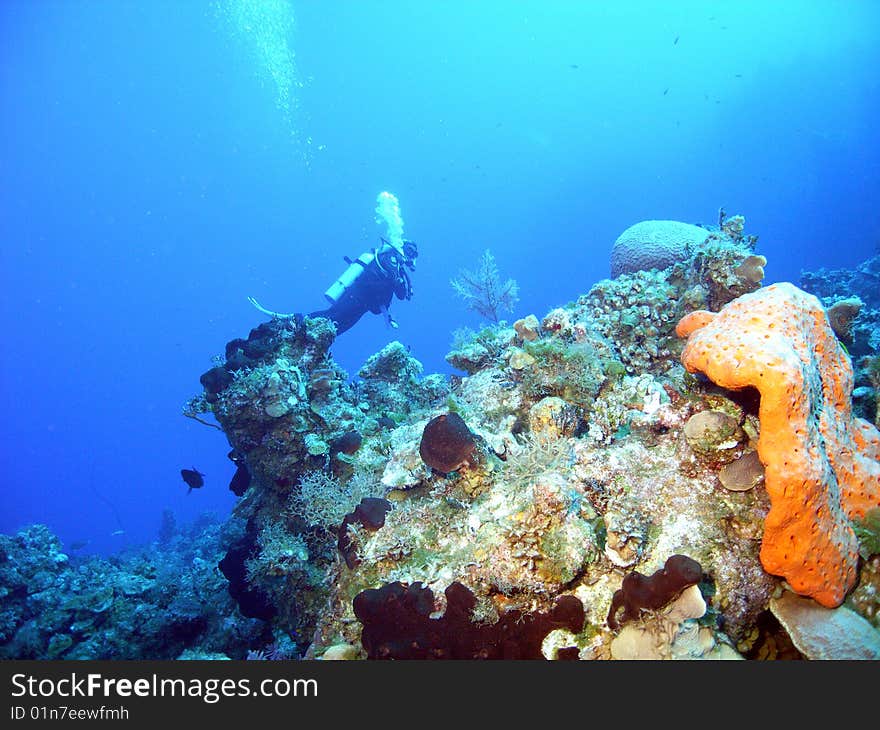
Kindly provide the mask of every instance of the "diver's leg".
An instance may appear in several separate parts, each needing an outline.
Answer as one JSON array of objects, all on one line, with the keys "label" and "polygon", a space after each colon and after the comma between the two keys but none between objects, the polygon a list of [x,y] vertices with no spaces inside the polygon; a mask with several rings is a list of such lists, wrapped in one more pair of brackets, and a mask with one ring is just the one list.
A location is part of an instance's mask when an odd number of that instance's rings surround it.
[{"label": "diver's leg", "polygon": [[351,328],[363,315],[364,311],[358,302],[348,298],[344,298],[326,309],[310,313],[308,317],[324,317],[333,321],[336,326],[337,332],[337,336]]},{"label": "diver's leg", "polygon": [[274,318],[294,318],[298,316],[296,313],[280,313],[269,310],[265,308],[253,297],[248,297],[248,301],[259,311]]}]

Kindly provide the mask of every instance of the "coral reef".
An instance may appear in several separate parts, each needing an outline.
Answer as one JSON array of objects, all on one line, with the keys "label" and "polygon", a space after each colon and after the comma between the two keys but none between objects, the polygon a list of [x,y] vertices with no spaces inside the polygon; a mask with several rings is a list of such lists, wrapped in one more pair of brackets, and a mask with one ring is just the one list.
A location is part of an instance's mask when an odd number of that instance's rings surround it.
[{"label": "coral reef", "polygon": [[231,539],[234,525],[221,526],[209,516],[182,530],[166,516],[161,540],[149,547],[108,559],[97,557],[70,557],[62,551],[60,541],[43,525],[31,525],[10,536],[0,535],[0,659],[175,659],[185,651],[222,655],[226,658],[242,658],[250,646],[257,646],[273,638],[263,623],[238,614],[217,565],[225,543]]},{"label": "coral reef", "polygon": [[[822,303],[786,284],[760,288],[767,262],[744,231],[744,218],[721,213],[715,227],[658,222],[656,237],[628,236],[614,255],[616,278],[601,281],[573,302],[473,331],[457,330],[447,361],[463,375],[428,375],[402,342],[389,342],[350,377],[329,354],[336,330],[326,319],[274,318],[227,344],[225,356],[201,377],[202,391],[185,405],[183,414],[209,426],[211,414],[230,442],[237,502],[226,525],[184,534],[168,513],[156,547],[122,559],[74,563],[38,529],[0,540],[0,638],[5,656],[237,658],[486,658],[611,659],[797,658],[814,652],[805,636],[820,625],[812,611],[785,611],[779,597],[790,588],[814,597],[797,599],[812,609],[846,600],[846,612],[821,614],[856,627],[854,655],[872,652],[880,592],[876,511],[880,444],[876,432],[851,409],[870,405],[880,368],[867,354],[860,384],[825,314],[836,301],[859,295],[865,305],[850,323],[854,348],[876,303],[859,290]],[[504,301],[486,296],[487,318],[497,320]],[[483,261],[485,278],[504,293],[492,261]]]},{"label": "coral reef", "polygon": [[[659,230],[668,231],[657,241],[679,241],[659,259],[644,265],[634,263],[613,274],[614,278],[600,281],[585,295],[579,298],[569,317],[576,335],[580,330],[582,338],[592,332],[613,348],[615,357],[630,374],[665,373],[674,366],[680,346],[674,333],[675,323],[684,315],[696,309],[716,311],[733,299],[760,287],[766,258],[754,254],[757,237],[743,235],[744,217],[734,215],[716,229],[707,229],[666,220]],[[637,239],[633,239],[635,250],[639,251]]]},{"label": "coral reef", "polygon": [[[254,477],[235,512],[249,524],[246,561],[260,560],[260,534],[282,521],[289,550],[301,534],[310,569],[300,563],[284,582],[273,586],[262,573],[251,571],[252,589],[280,610],[266,621],[311,638],[307,656],[350,656],[363,643],[354,598],[393,584],[406,596],[417,585],[444,591],[455,584],[466,590],[474,625],[504,625],[505,617],[549,615],[560,598],[578,599],[585,610],[581,630],[555,627],[542,640],[544,656],[609,657],[615,634],[605,623],[622,570],[657,571],[671,554],[687,554],[700,563],[711,585],[711,604],[701,617],[701,646],[728,647],[745,637],[765,608],[776,579],[762,571],[758,556],[760,526],[768,507],[764,490],[732,492],[720,485],[720,470],[754,449],[757,419],[723,396],[687,392],[674,329],[677,317],[701,306],[722,306],[740,293],[758,288],[764,259],[753,254],[754,237],[743,237],[741,216],[714,230],[703,230],[703,241],[667,270],[631,273],[596,285],[589,295],[540,317],[533,315],[473,332],[460,330],[447,360],[467,374],[449,382],[427,375],[399,343],[391,343],[359,370],[360,382],[347,383],[325,351],[311,346],[304,332],[287,333],[261,354],[262,360],[213,397],[236,452],[245,457]],[[296,364],[303,381],[322,383],[277,419],[303,418],[309,427],[300,432],[286,424],[284,454],[258,448],[234,424],[274,423],[265,417],[248,419],[281,358]],[[699,442],[685,438],[686,423],[700,412],[721,412],[724,428]],[[354,494],[383,501],[380,520],[355,518]],[[248,396],[231,403],[226,392],[240,388],[239,381],[248,381]],[[355,430],[363,439],[349,454],[342,447]],[[379,427],[375,413],[392,420],[391,428]],[[444,597],[438,597],[427,612],[443,609]],[[376,490],[352,489],[359,479]],[[686,621],[676,624],[688,637],[692,633]],[[378,643],[391,644],[406,638],[389,636]],[[305,369],[296,353],[309,352]]]},{"label": "coral reef", "polygon": [[[225,363],[212,369],[202,380],[205,391],[187,404],[185,414],[212,413],[231,443],[238,467],[246,469],[250,480],[233,480],[241,498],[233,513],[247,527],[238,541],[230,546],[220,565],[243,615],[270,622],[280,631],[306,637],[311,633],[327,595],[326,576],[337,557],[337,531],[346,516],[366,497],[382,497],[386,491],[381,480],[399,421],[444,401],[449,387],[440,376],[421,377],[423,367],[400,342],[391,342],[358,369],[359,380],[352,381],[327,352],[336,334],[329,320],[307,317],[303,320],[276,318],[253,329],[247,339],[235,339],[227,345]],[[217,377],[218,368],[231,377]]]},{"label": "coral reef", "polygon": [[819,270],[815,272],[801,272],[801,288],[819,297],[826,309],[833,328],[853,359],[855,386],[853,394],[854,408],[858,415],[880,427],[880,292],[880,255],[876,255],[853,269]]},{"label": "coral reef", "polygon": [[824,268],[811,272],[801,271],[800,287],[818,297],[824,302],[838,297],[853,296],[859,297],[869,310],[880,310],[880,255],[876,255],[863,262],[853,269],[839,269],[829,270]]},{"label": "coral reef", "polygon": [[739,298],[716,314],[695,312],[682,319],[676,331],[689,340],[681,358],[689,372],[701,372],[726,389],[757,388],[761,394],[758,454],[765,467],[765,483],[772,505],[766,519],[760,559],[768,572],[785,577],[796,592],[813,597],[825,607],[839,606],[857,578],[858,543],[850,521],[880,504],[880,434],[870,424],[852,416],[851,400],[853,377],[850,361],[840,346],[819,300],[789,284],[776,284]]}]

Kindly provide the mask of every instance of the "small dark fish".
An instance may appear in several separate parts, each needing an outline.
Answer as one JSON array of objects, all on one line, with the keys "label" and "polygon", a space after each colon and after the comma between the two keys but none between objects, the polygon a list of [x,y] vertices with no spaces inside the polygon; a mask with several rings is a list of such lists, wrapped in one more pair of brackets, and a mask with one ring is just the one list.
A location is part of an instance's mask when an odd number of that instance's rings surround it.
[{"label": "small dark fish", "polygon": [[378,425],[383,428],[387,428],[391,429],[396,428],[396,423],[393,419],[386,415],[378,417],[377,421]]},{"label": "small dark fish", "polygon": [[78,551],[83,549],[90,544],[90,540],[81,540],[79,541],[75,541],[70,544],[70,549],[73,551]]},{"label": "small dark fish", "polygon": [[680,36],[676,36],[674,40],[673,45],[677,45]]},{"label": "small dark fish", "polygon": [[577,64],[569,64],[569,68],[574,69],[579,69],[579,65]]},{"label": "small dark fish", "polygon": [[669,89],[668,87],[664,89],[663,94],[664,96],[668,94]]},{"label": "small dark fish", "polygon": [[194,468],[192,469],[181,469],[180,473],[184,481],[189,487],[188,494],[194,489],[203,487],[204,483],[203,477],[206,476]]},{"label": "small dark fish", "polygon": [[738,78],[742,78],[742,74],[738,73],[734,75],[736,76],[734,77]]}]

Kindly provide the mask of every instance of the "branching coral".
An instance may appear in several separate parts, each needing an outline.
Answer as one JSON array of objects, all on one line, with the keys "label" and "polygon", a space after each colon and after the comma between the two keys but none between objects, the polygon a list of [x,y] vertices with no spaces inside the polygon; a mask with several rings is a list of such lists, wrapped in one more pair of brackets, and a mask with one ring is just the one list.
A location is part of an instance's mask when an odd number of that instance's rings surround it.
[{"label": "branching coral", "polygon": [[255,582],[263,577],[288,575],[303,572],[309,557],[309,551],[302,536],[287,532],[280,523],[270,523],[257,536],[258,553],[252,558],[245,561],[245,565],[249,582]]},{"label": "branching coral", "polygon": [[346,514],[351,513],[364,497],[374,497],[384,493],[382,484],[365,473],[357,472],[347,481],[342,481],[321,471],[310,471],[302,476],[299,483],[299,490],[291,496],[288,506],[288,512],[302,518],[307,525],[320,527],[325,530],[333,530],[341,524]]}]

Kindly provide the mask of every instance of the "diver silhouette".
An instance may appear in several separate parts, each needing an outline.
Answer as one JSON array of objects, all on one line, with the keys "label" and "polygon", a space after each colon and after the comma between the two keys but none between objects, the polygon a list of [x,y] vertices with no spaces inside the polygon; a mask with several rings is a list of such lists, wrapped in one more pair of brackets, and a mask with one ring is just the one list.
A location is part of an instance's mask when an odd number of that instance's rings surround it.
[{"label": "diver silhouette", "polygon": [[[402,240],[400,247],[381,237],[381,245],[363,253],[354,260],[344,257],[348,266],[339,278],[327,290],[324,295],[330,304],[327,308],[308,313],[308,318],[324,317],[334,322],[338,335],[350,329],[367,312],[383,315],[387,326],[397,328],[398,324],[388,311],[393,297],[403,300],[411,300],[413,292],[408,270],[414,272],[418,249],[414,241]],[[253,297],[248,297],[251,304],[265,314],[279,318],[293,318],[299,322],[303,317],[302,313],[284,314],[271,311],[261,306]]]}]

